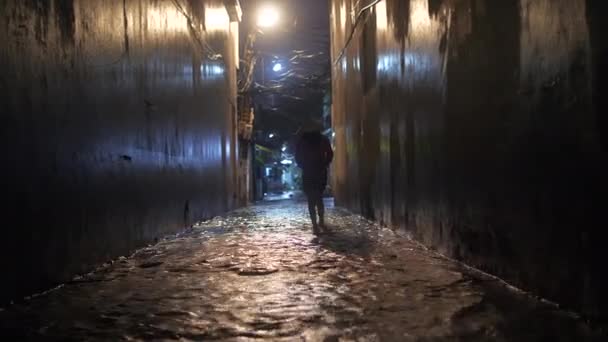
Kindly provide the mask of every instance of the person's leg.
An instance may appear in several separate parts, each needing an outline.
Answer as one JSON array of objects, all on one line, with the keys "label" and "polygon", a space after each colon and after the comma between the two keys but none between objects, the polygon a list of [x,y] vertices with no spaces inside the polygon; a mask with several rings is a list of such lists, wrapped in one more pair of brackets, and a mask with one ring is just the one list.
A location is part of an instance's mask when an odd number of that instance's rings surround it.
[{"label": "person's leg", "polygon": [[317,226],[316,208],[315,210],[316,203],[314,191],[308,191],[304,194],[306,194],[308,204],[308,208],[311,221],[313,226],[313,230],[315,230],[316,232]]},{"label": "person's leg", "polygon": [[316,196],[315,202],[317,209],[317,210],[319,217],[319,225],[324,228],[325,228],[324,214],[325,212],[324,204],[323,199],[323,192],[319,191]]},{"label": "person's leg", "polygon": [[325,210],[323,199],[323,194],[325,189],[327,185],[327,171],[325,170],[321,174],[316,200],[316,204],[318,212],[319,218],[319,225],[324,228],[325,228],[325,222],[324,218]]}]

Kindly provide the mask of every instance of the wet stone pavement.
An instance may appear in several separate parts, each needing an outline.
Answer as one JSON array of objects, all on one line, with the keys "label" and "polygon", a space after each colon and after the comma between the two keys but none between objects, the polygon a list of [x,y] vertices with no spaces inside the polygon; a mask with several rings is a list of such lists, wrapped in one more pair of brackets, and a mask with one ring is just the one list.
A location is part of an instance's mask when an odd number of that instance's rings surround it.
[{"label": "wet stone pavement", "polygon": [[233,212],[227,216],[202,223],[187,231],[104,266],[57,289],[6,308],[0,312],[0,328],[3,336],[19,340],[202,340],[355,341],[598,341],[603,339],[574,316],[508,288],[498,281],[474,272],[431,252],[402,236],[340,209],[329,208],[328,232],[316,237],[312,234],[303,202],[285,200],[265,203]]}]

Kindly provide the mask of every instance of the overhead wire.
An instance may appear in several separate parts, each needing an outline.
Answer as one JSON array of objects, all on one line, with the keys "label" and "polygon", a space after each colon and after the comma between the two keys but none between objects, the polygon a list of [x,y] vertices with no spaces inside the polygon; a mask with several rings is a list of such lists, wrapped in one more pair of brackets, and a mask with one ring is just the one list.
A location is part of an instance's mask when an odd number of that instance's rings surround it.
[{"label": "overhead wire", "polygon": [[347,40],[345,44],[340,52],[338,56],[333,63],[334,66],[338,64],[343,57],[353,38],[356,32],[358,25],[367,17],[365,17],[370,9],[371,9],[379,3],[385,0],[375,0],[370,4],[366,6],[360,10],[353,25]]},{"label": "overhead wire", "polygon": [[208,59],[213,60],[218,60],[224,58],[220,53],[216,52],[214,48],[203,39],[197,29],[193,23],[193,19],[191,18],[178,0],[172,0],[176,8],[187,20],[188,26],[197,43],[199,44],[202,50],[207,56]]}]

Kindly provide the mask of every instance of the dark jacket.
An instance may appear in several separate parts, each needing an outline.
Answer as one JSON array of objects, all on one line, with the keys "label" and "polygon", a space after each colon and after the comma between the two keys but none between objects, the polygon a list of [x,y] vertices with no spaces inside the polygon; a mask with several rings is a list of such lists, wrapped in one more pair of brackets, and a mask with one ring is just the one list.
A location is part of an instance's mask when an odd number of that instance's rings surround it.
[{"label": "dark jacket", "polygon": [[296,147],[296,161],[298,165],[303,171],[304,175],[309,175],[314,177],[316,175],[326,175],[327,169],[333,158],[333,153],[329,139],[325,136],[318,132],[307,132],[302,135]]}]

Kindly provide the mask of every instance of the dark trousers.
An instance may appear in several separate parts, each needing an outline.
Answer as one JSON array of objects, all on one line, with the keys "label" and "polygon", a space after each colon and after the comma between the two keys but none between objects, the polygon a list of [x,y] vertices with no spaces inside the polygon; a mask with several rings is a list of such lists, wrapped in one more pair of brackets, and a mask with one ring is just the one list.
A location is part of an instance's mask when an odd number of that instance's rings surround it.
[{"label": "dark trousers", "polygon": [[[323,193],[325,189],[327,181],[327,172],[324,168],[323,170],[315,170],[312,172],[304,169],[303,176],[303,189],[307,199],[309,212],[313,227],[317,228],[317,222],[324,226],[324,212],[325,210],[323,200]],[[317,221],[317,216],[318,214],[319,220]]]}]

